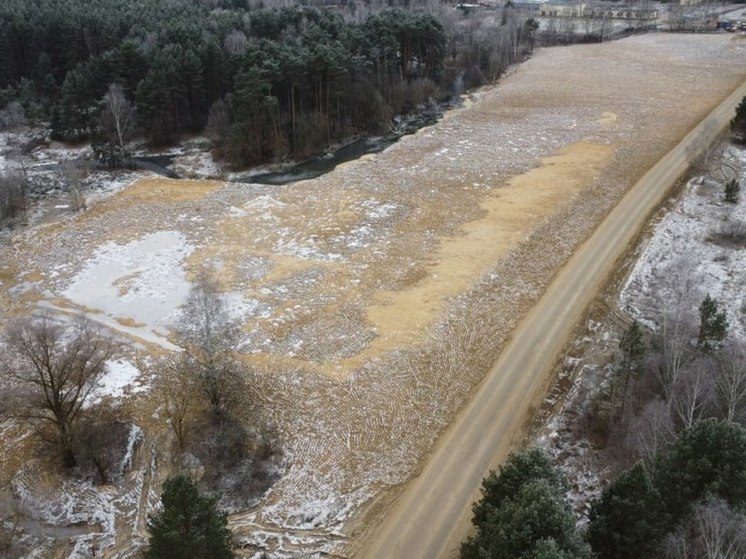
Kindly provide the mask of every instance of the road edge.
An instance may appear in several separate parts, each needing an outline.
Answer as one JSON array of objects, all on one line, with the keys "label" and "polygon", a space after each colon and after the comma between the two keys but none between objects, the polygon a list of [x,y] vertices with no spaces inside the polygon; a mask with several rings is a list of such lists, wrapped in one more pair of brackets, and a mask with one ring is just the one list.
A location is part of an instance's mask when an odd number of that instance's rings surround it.
[{"label": "road edge", "polygon": [[[381,551],[382,543],[391,546],[394,528],[414,519],[411,511],[405,509],[406,502],[416,500],[413,495],[428,477],[439,478],[431,472],[438,468],[437,457],[459,446],[448,443],[460,439],[459,428],[469,420],[470,412],[490,402],[489,391],[497,382],[502,367],[519,339],[539,320],[538,311],[548,299],[554,296],[572,268],[602,235],[604,229],[616,227],[625,205],[635,204],[641,195],[645,202],[632,221],[596,264],[596,271],[586,283],[589,288],[574,296],[568,318],[555,326],[551,345],[553,350],[548,358],[538,355],[533,360],[530,379],[521,379],[525,397],[510,405],[514,408],[511,420],[503,432],[507,434],[485,443],[471,470],[481,470],[479,480],[506,458],[520,429],[524,424],[541,388],[547,386],[559,356],[599,292],[608,281],[619,262],[639,237],[649,219],[667,199],[681,177],[701,155],[705,153],[728,127],[736,106],[746,94],[746,82],[736,88],[630,188],[585,241],[579,245],[573,254],[558,272],[539,300],[521,321],[495,364],[485,376],[472,397],[440,437],[436,445],[436,450],[422,466],[419,475],[411,479],[386,511],[384,518],[366,534],[367,547],[357,549],[356,557],[378,559],[383,557],[413,559],[411,554],[396,554],[396,550]],[[463,501],[459,518],[439,540],[443,542],[437,554],[422,555],[423,558],[454,556],[470,524],[471,504],[479,494],[479,483],[475,483],[468,500]],[[424,554],[435,551],[423,541],[427,533],[420,531],[418,539]],[[430,485],[421,491],[431,497],[438,492]],[[655,188],[644,194],[639,193],[651,183],[657,183]]]}]

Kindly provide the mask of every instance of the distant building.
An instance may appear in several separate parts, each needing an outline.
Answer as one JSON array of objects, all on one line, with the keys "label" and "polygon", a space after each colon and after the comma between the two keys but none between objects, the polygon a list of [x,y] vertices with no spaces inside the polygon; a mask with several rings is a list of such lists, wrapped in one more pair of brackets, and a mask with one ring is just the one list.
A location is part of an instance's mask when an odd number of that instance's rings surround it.
[{"label": "distant building", "polygon": [[559,0],[552,0],[554,1],[542,4],[539,15],[546,17],[584,17],[586,14],[587,4],[578,2]]},{"label": "distant building", "polygon": [[541,10],[544,3],[540,1],[523,0],[513,2],[513,5],[516,10],[524,14],[531,16],[536,16],[540,15]]},{"label": "distant building", "polygon": [[597,18],[635,20],[639,21],[642,20],[648,21],[657,19],[660,15],[658,9],[653,7],[642,7],[629,4],[608,4],[596,5],[592,10],[592,17]]}]

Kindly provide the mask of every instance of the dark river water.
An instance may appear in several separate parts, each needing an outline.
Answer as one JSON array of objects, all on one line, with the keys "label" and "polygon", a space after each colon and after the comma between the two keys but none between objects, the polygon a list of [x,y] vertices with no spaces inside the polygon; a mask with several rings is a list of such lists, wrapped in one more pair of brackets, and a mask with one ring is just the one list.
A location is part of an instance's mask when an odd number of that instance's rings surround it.
[{"label": "dark river water", "polygon": [[401,133],[379,138],[364,138],[346,145],[331,153],[308,160],[278,171],[249,175],[237,180],[239,182],[275,185],[283,185],[302,180],[312,179],[330,172],[340,164],[354,160],[364,155],[380,152],[398,141],[401,136],[413,133],[422,128],[435,124],[441,117],[443,113],[431,114],[433,115],[422,116],[406,124]]},{"label": "dark river water", "polygon": [[[398,133],[382,137],[358,139],[332,152],[274,171],[254,174],[246,173],[241,178],[233,179],[237,182],[276,185],[283,185],[298,181],[315,178],[330,172],[340,164],[354,160],[364,155],[381,152],[398,141],[401,136],[411,134],[422,128],[436,124],[442,115],[441,111],[420,116],[401,124]],[[131,163],[134,167],[151,171],[172,178],[181,178],[170,168],[176,155],[153,155],[149,156],[132,157]],[[107,168],[102,165],[85,161],[77,164],[97,168]],[[455,102],[439,108],[448,110],[459,103]],[[49,167],[59,167],[55,164]]]},{"label": "dark river water", "polygon": [[252,175],[238,180],[241,182],[274,185],[282,185],[297,181],[310,179],[318,177],[331,171],[340,164],[357,159],[363,155],[382,151],[394,143],[399,138],[393,138],[361,139],[347,145],[330,154],[314,158],[297,164],[283,170]]}]

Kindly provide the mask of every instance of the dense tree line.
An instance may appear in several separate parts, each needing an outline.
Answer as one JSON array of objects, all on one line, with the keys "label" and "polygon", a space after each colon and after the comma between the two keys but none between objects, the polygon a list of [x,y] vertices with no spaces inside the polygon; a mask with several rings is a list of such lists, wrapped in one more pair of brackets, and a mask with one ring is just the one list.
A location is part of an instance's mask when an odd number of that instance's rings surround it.
[{"label": "dense tree line", "polygon": [[668,559],[734,559],[746,556],[746,516],[742,515],[746,505],[746,430],[739,425],[710,418],[695,423],[658,451],[651,463],[638,462],[612,482],[592,504],[587,530],[580,530],[565,496],[567,486],[563,475],[541,450],[531,449],[512,454],[498,472],[491,472],[482,484],[482,499],[473,506],[476,532],[461,547],[461,559],[643,559],[662,556]]},{"label": "dense tree line", "polygon": [[[31,118],[50,119],[54,137],[64,140],[92,139],[112,144],[111,136],[101,130],[102,112],[112,105],[105,98],[114,84],[136,111],[136,120],[148,140],[156,145],[173,142],[182,134],[199,132],[207,127],[219,156],[237,166],[289,155],[301,156],[351,135],[382,130],[394,114],[405,112],[431,97],[447,92],[469,72],[494,77],[509,63],[528,54],[534,28],[517,22],[513,11],[502,15],[500,41],[486,40],[478,45],[468,33],[446,31],[438,18],[423,12],[388,7],[362,18],[344,17],[337,13],[303,6],[252,10],[242,1],[155,0],[86,2],[79,0],[43,1],[10,0],[0,5],[0,108],[18,100]],[[502,54],[495,56],[498,43]],[[460,62],[466,66],[452,70]]]},{"label": "dense tree line", "polygon": [[617,471],[599,497],[591,501],[586,530],[576,530],[576,518],[567,506],[564,476],[539,449],[531,449],[510,456],[505,465],[483,480],[482,499],[474,507],[475,535],[462,545],[462,559],[539,558],[662,559],[725,559],[746,558],[746,353],[728,338],[728,314],[719,301],[706,295],[697,306],[685,304],[661,318],[659,327],[651,329],[634,320],[621,336],[613,380],[577,428],[602,441],[598,461]]},{"label": "dense tree line", "polygon": [[742,557],[746,555],[746,539],[742,538],[746,519],[742,514],[746,503],[746,430],[742,427],[746,408],[746,363],[742,348],[728,342],[728,321],[726,312],[718,301],[707,295],[698,306],[698,319],[686,308],[677,309],[661,318],[660,328],[649,331],[634,321],[622,337],[619,375],[610,393],[610,416],[597,415],[602,422],[610,421],[607,445],[618,458],[637,461],[610,485],[592,506],[588,534],[589,542],[600,559],[644,558],[662,556],[674,559],[701,557]]},{"label": "dense tree line", "polygon": [[[698,422],[680,434],[677,439],[657,453],[652,464],[639,463],[619,476],[593,505],[588,532],[589,540],[599,559],[641,559],[663,555],[679,559],[698,557],[708,558],[743,557],[746,553],[746,540],[743,535],[744,518],[741,513],[746,505],[746,431],[738,425],[710,418]],[[732,522],[738,525],[737,533],[727,534],[727,524]],[[713,507],[718,510],[717,518],[707,517]],[[721,532],[716,541],[712,540],[713,532]]]}]

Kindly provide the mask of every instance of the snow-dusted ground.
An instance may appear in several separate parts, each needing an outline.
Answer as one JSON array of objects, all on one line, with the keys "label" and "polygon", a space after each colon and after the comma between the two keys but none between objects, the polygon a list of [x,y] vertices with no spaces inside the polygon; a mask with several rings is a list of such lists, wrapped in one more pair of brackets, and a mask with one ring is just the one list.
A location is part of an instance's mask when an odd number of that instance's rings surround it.
[{"label": "snow-dusted ground", "polygon": [[[621,288],[618,305],[625,313],[658,330],[665,314],[677,308],[695,324],[698,320],[698,305],[707,294],[718,300],[728,315],[730,340],[740,344],[746,343],[746,278],[742,275],[746,267],[746,228],[737,225],[746,222],[746,198],[742,195],[737,205],[724,202],[724,185],[726,180],[737,177],[742,185],[746,184],[746,147],[726,145],[721,158],[710,164],[708,173],[692,177],[677,200],[655,226]],[[547,414],[534,442],[546,450],[564,470],[570,482],[569,498],[584,523],[592,499],[600,494],[609,473],[602,470],[587,433],[594,426],[577,424],[597,397],[606,390],[614,373],[620,338],[626,324],[620,322],[613,312],[604,322],[589,320],[585,335],[576,341],[558,379],[544,404]],[[734,225],[745,234],[736,243],[730,238]],[[569,383],[573,386],[567,393],[563,389]],[[721,165],[722,160],[730,162],[728,166]]]},{"label": "snow-dusted ground", "polygon": [[[566,358],[559,376],[542,406],[539,416],[541,423],[537,428],[533,444],[545,450],[563,471],[570,486],[566,497],[577,514],[581,525],[585,525],[592,499],[600,495],[606,472],[600,471],[588,436],[577,423],[597,396],[608,388],[608,384],[614,369],[613,363],[607,360],[613,358],[619,342],[616,332],[606,324],[589,320],[587,326],[588,335],[575,343],[580,357]],[[589,358],[591,352],[607,361],[595,362]],[[584,349],[590,353],[583,354]]]},{"label": "snow-dusted ground", "polygon": [[[243,316],[246,358],[262,373],[256,377],[256,404],[277,428],[289,467],[259,508],[232,516],[231,525],[249,557],[263,548],[277,556],[312,557],[327,553],[349,555],[354,523],[375,498],[384,504],[415,472],[439,435],[466,400],[510,332],[567,258],[635,179],[669,149],[745,75],[746,45],[724,36],[646,35],[614,43],[543,50],[495,89],[482,91],[472,106],[449,113],[437,126],[421,130],[380,154],[344,165],[322,178],[282,187],[157,180],[142,181],[110,196],[74,218],[20,235],[0,254],[0,301],[18,313],[45,304],[70,309],[82,307],[116,331],[142,339],[143,331],[166,326],[145,295],[155,288],[157,305],[168,315],[177,304],[166,284],[183,295],[184,279],[205,263],[214,265],[237,313]],[[152,489],[144,488],[153,462],[168,446],[161,440],[134,457],[133,470],[121,485],[101,490],[143,504],[126,513],[141,518],[153,504]],[[134,395],[146,435],[168,433],[147,394]],[[124,546],[143,526],[125,515],[116,528],[117,541]],[[141,248],[151,242],[171,267],[161,275]],[[23,471],[20,475],[41,500],[44,494]],[[158,287],[140,281],[150,273]],[[23,290],[9,290],[11,282],[24,285]]]},{"label": "snow-dusted ground", "polygon": [[136,327],[146,328],[150,332],[165,337],[179,307],[186,298],[190,287],[184,268],[185,260],[193,250],[183,235],[175,231],[159,231],[125,244],[110,242],[101,245],[87,262],[84,268],[74,276],[72,281],[62,294],[74,303],[103,312],[112,318],[126,318],[137,322]]},{"label": "snow-dusted ground", "polygon": [[178,145],[152,154],[145,146],[136,147],[133,152],[134,157],[163,156],[172,156],[173,160],[169,168],[181,178],[192,179],[221,179],[227,174],[220,164],[214,160],[210,152],[210,141],[207,137],[196,136],[182,142]]},{"label": "snow-dusted ground", "polygon": [[132,363],[124,359],[109,360],[106,364],[106,372],[100,379],[97,386],[89,397],[88,404],[98,403],[105,398],[119,399],[126,395],[144,391],[150,387],[145,380],[141,378],[141,371]]},{"label": "snow-dusted ground", "polygon": [[[120,473],[128,475],[127,492],[118,491],[115,485],[95,486],[88,482],[65,479],[53,486],[46,484],[41,488],[37,478],[41,473],[33,467],[25,469],[11,481],[11,488],[18,501],[18,511],[24,515],[20,525],[23,530],[19,544],[29,552],[22,557],[26,559],[43,559],[60,556],[51,550],[60,550],[59,543],[65,542],[64,557],[71,559],[91,559],[95,557],[107,557],[122,559],[137,557],[145,541],[139,533],[144,519],[141,515],[142,503],[149,503],[151,508],[157,501],[157,493],[149,484],[151,471],[145,470],[130,473],[134,449],[143,439],[143,432],[137,425],[131,425],[125,453],[121,462]],[[126,533],[128,539],[121,541]]]},{"label": "snow-dusted ground", "polygon": [[[730,337],[735,340],[746,341],[746,277],[743,273],[746,268],[746,196],[742,193],[737,204],[724,202],[724,178],[719,172],[717,178],[710,175],[696,177],[689,181],[680,202],[661,222],[642,253],[621,294],[621,304],[634,316],[644,323],[659,327],[663,314],[684,305],[695,318],[699,304],[708,294],[719,302],[728,315]],[[737,178],[746,190],[746,150],[730,146],[723,157],[739,163],[738,176],[727,174],[728,178]]]}]

